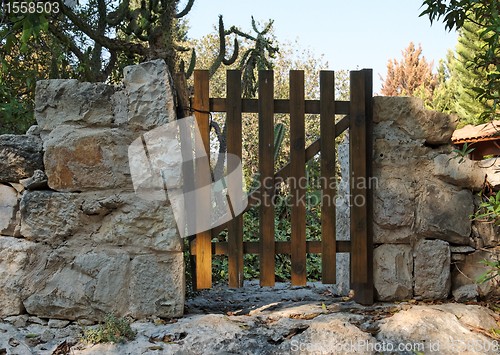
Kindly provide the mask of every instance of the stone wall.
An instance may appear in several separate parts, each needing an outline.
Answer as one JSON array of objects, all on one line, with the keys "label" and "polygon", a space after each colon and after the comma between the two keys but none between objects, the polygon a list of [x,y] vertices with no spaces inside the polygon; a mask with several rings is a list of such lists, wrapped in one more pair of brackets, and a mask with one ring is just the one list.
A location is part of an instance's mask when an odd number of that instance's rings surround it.
[{"label": "stone wall", "polygon": [[123,84],[120,88],[104,84],[82,83],[75,80],[49,80],[37,82],[35,116],[38,123],[23,136],[3,135],[0,139],[0,317],[25,313],[46,318],[80,319],[99,320],[108,312],[140,318],[151,316],[169,317],[182,315],[184,306],[184,269],[182,244],[169,203],[143,201],[134,194],[128,163],[128,145],[144,132],[175,119],[175,115],[170,77],[164,61],[155,61],[125,68]]},{"label": "stone wall", "polygon": [[489,223],[476,221],[472,222],[470,217],[477,207],[477,192],[481,190],[486,176],[491,184],[500,188],[499,160],[476,162],[466,159],[461,163],[449,142],[457,122],[453,117],[439,113],[425,110],[421,100],[414,98],[374,97],[374,175],[378,182],[374,188],[374,276],[377,299],[383,301],[411,299],[441,299],[452,297],[458,300],[472,299],[500,293],[498,286],[494,281],[484,284],[476,284],[478,277],[488,269],[479,262],[484,259],[496,260],[495,248],[500,245],[500,229]]}]

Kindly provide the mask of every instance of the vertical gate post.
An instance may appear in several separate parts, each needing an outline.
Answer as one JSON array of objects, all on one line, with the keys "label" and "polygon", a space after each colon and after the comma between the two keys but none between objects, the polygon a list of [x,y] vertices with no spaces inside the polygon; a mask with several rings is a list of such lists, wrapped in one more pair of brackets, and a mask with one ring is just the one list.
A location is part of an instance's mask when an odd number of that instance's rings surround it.
[{"label": "vertical gate post", "polygon": [[372,218],[373,210],[373,203],[372,192],[370,187],[372,170],[372,95],[372,70],[365,69],[361,71],[351,71],[350,76],[350,136],[350,206],[351,256],[351,287],[355,294],[355,301],[362,304],[373,304],[373,222]]},{"label": "vertical gate post", "polygon": [[[208,159],[197,160],[195,178],[197,187],[208,186],[211,182],[211,175],[206,173],[210,168],[208,164],[210,151],[209,126],[209,73],[205,70],[199,70],[194,73],[194,94],[193,106],[195,109],[195,115],[202,139],[202,143],[207,154]],[[206,289],[212,287],[212,256],[211,231],[205,231],[196,234],[196,281],[194,285],[196,289]],[[201,197],[199,192],[196,200],[207,204],[206,210],[210,212],[210,195]],[[206,216],[195,216],[195,218],[206,218]]]}]

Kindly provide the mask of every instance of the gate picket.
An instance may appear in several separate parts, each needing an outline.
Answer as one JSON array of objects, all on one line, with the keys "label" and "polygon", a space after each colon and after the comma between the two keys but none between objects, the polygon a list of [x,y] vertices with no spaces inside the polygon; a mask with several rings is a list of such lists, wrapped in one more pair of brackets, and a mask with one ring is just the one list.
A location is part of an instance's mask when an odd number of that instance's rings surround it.
[{"label": "gate picket", "polygon": [[335,118],[335,97],[334,72],[330,71],[320,71],[320,130],[321,136],[320,140],[321,160],[321,181],[322,185],[321,224],[322,246],[322,282],[328,284],[332,284],[336,283],[336,211],[335,205],[336,189],[336,180],[335,173],[336,169],[335,144],[336,131]]},{"label": "gate picket", "polygon": [[258,84],[259,106],[258,104],[259,116],[259,162],[260,184],[260,236],[261,240],[260,259],[260,286],[274,286],[275,282],[275,244],[274,207],[272,202],[272,198],[274,194],[275,181],[274,176],[274,157],[273,153],[274,145],[274,75],[273,71],[259,71]]},{"label": "gate picket", "polygon": [[291,214],[291,281],[292,285],[306,285],[306,230],[305,181],[305,110],[304,75],[304,71],[290,71],[290,164],[289,186],[292,199]]}]

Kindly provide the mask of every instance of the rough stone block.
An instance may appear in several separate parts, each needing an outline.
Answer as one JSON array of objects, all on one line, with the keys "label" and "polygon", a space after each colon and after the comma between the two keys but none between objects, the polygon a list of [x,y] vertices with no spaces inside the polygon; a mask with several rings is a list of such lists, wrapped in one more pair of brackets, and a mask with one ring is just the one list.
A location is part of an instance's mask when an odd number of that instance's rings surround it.
[{"label": "rough stone block", "polygon": [[438,238],[452,243],[464,245],[468,244],[471,231],[471,222],[470,218],[474,208],[472,194],[470,190],[460,190],[448,184],[436,181],[422,180],[422,190],[417,195],[417,205],[415,230],[418,235],[430,238]]},{"label": "rough stone block", "polygon": [[0,184],[0,235],[13,236],[16,229],[20,224],[19,213],[18,215],[19,205],[18,194],[16,190],[10,186]]},{"label": "rough stone block", "polygon": [[380,179],[374,191],[374,222],[383,228],[390,229],[394,229],[412,225],[414,221],[414,190],[410,183],[403,178],[390,178],[386,179]]},{"label": "rough stone block", "polygon": [[412,298],[413,294],[412,285],[413,287],[413,280],[412,276],[413,270],[413,259],[411,245],[406,245],[384,244],[374,249],[374,281],[377,300],[382,301],[404,300]]},{"label": "rough stone block", "polygon": [[176,115],[173,98],[173,89],[171,85],[172,80],[166,64],[163,60],[155,60],[137,65],[125,67],[123,80],[125,87],[124,91],[128,99],[128,112],[127,121],[130,126],[138,129],[149,130],[176,119]]},{"label": "rough stone block", "polygon": [[43,161],[42,142],[39,137],[30,135],[0,135],[0,182],[17,182],[21,179],[27,178],[32,176],[35,170],[43,170]]},{"label": "rough stone block", "polygon": [[118,188],[131,188],[132,185],[128,162],[128,146],[133,140],[133,135],[118,129],[98,128],[77,128],[73,126],[59,126],[53,130],[44,142],[45,153],[44,158],[49,187],[57,191],[67,192],[72,191],[81,191],[100,190]]},{"label": "rough stone block", "polygon": [[482,297],[499,296],[500,294],[500,285],[498,281],[494,279],[480,284],[479,280],[490,268],[482,262],[485,260],[492,262],[500,259],[500,250],[498,247],[495,253],[495,249],[491,249],[490,251],[480,250],[466,256],[465,261],[455,263],[452,272],[452,288],[455,293],[465,289],[465,287],[476,290],[475,294],[470,291],[470,294]]},{"label": "rough stone block", "polygon": [[49,191],[28,191],[23,194],[20,205],[21,217],[21,234],[29,240],[48,244],[52,246],[58,246],[65,240],[76,233],[79,228],[79,219],[80,213],[78,204],[76,202],[78,194],[61,193]]},{"label": "rough stone block", "polygon": [[123,247],[136,253],[141,253],[147,251],[182,251],[182,242],[177,230],[174,216],[170,204],[163,202],[146,201],[129,192],[113,191],[90,193],[63,193],[48,191],[26,191],[21,200],[21,232],[27,239],[48,244],[54,247],[65,245],[76,248],[83,245],[96,245],[115,247]]},{"label": "rough stone block", "polygon": [[35,117],[42,133],[48,133],[60,125],[73,124],[80,124],[88,126],[110,126],[113,122],[113,109],[111,103],[111,98],[115,91],[115,87],[101,83],[80,82],[74,79],[70,80],[64,79],[54,79],[50,80],[37,81],[35,101]]},{"label": "rough stone block", "polygon": [[456,117],[433,111],[426,110],[421,99],[410,97],[374,97],[374,122],[393,121],[394,125],[406,133],[411,139],[416,140],[423,139],[427,143],[431,145],[438,145],[449,144],[451,141],[451,137],[456,127],[458,121]]},{"label": "rough stone block", "polygon": [[476,238],[480,238],[484,247],[494,247],[500,245],[500,226],[495,224],[491,222],[484,222],[475,220],[473,223],[472,228],[473,234]]},{"label": "rough stone block", "polygon": [[129,315],[135,318],[141,318],[153,316],[166,317],[174,317],[183,315],[184,297],[184,265],[182,252],[166,253],[151,255],[135,255],[119,249],[111,250],[98,247],[92,250],[84,247],[79,250],[56,251],[50,258],[59,262],[48,263],[47,268],[35,275],[30,285],[30,294],[24,301],[24,305],[29,314],[47,318],[102,320],[105,314],[111,312],[121,316]]},{"label": "rough stone block", "polygon": [[30,264],[30,255],[35,252],[37,245],[34,243],[20,239],[8,237],[2,237],[0,240],[0,317],[6,317],[12,315],[18,315],[24,312],[23,301],[23,285],[26,275],[27,269]]},{"label": "rough stone block", "polygon": [[451,256],[449,244],[441,240],[421,240],[415,245],[414,276],[415,280],[414,287],[414,294],[424,299],[434,300],[435,299],[444,299],[448,297],[451,285],[451,279],[450,270]]}]

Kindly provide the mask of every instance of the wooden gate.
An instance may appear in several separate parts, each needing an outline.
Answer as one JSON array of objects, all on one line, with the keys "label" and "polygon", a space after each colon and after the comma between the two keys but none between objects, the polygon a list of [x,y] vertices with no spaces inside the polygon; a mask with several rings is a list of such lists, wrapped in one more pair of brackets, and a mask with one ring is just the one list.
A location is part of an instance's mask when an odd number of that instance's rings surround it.
[{"label": "wooden gate", "polygon": [[[291,254],[291,285],[306,285],[306,253],[317,253],[322,255],[322,282],[332,284],[336,282],[336,252],[350,252],[351,268],[350,284],[357,302],[364,304],[373,304],[372,208],[373,200],[369,184],[351,183],[360,181],[371,182],[372,126],[372,70],[350,71],[350,101],[335,101],[334,71],[320,71],[320,100],[306,100],[304,89],[304,71],[290,71],[290,96],[288,100],[274,99],[274,71],[260,71],[258,78],[258,99],[242,99],[241,72],[236,70],[227,71],[227,98],[209,98],[209,71],[194,71],[194,96],[192,104],[206,151],[209,152],[209,112],[226,112],[227,136],[227,152],[242,158],[242,113],[258,113],[258,125],[260,189],[254,193],[259,195],[260,237],[259,242],[243,242],[243,219],[240,215],[224,225],[196,235],[189,247],[196,264],[193,281],[195,289],[203,289],[212,287],[212,255],[224,255],[228,256],[229,287],[241,287],[243,283],[243,254],[260,254],[260,286],[273,286],[275,282],[275,254]],[[291,207],[291,232],[290,241],[275,241],[273,196],[274,192],[274,179],[290,177],[300,179],[305,177],[306,162],[321,151],[322,202],[325,197],[335,201],[336,189],[326,182],[335,177],[336,163],[335,138],[348,129],[350,139],[350,227],[351,241],[336,241],[336,217],[335,203],[323,203],[321,207],[321,241],[306,241],[306,211],[303,203]],[[274,116],[278,113],[290,114],[290,162],[275,174],[272,150],[274,142]],[[320,138],[305,148],[305,114],[320,114]],[[292,197],[300,198],[306,191],[299,183],[289,187]],[[227,227],[227,242],[212,242],[213,238]],[[200,183],[210,183],[211,176],[199,177]],[[256,195],[249,197],[249,206],[253,205]],[[341,120],[335,123],[335,115],[345,115]]]}]

